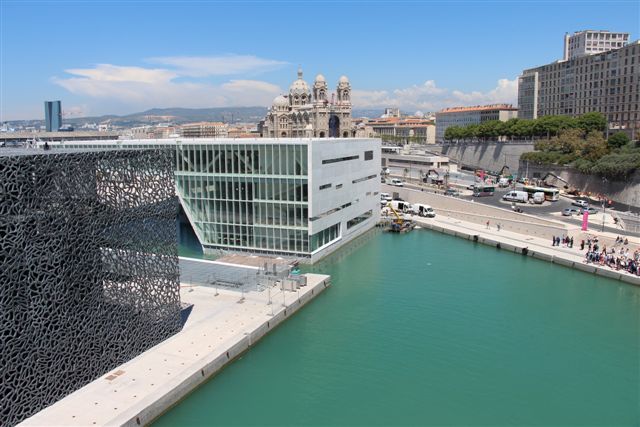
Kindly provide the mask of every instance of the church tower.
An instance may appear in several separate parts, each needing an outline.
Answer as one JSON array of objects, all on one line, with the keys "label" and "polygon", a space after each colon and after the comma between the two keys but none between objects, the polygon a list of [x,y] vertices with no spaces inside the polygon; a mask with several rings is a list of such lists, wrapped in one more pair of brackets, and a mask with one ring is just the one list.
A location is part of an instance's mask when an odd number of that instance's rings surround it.
[{"label": "church tower", "polygon": [[349,81],[346,76],[341,76],[337,88],[337,95],[338,103],[345,104],[351,104],[351,89]]},{"label": "church tower", "polygon": [[318,74],[315,79],[313,87],[313,96],[316,104],[323,104],[328,101],[327,97],[328,89],[326,81],[322,74]]}]

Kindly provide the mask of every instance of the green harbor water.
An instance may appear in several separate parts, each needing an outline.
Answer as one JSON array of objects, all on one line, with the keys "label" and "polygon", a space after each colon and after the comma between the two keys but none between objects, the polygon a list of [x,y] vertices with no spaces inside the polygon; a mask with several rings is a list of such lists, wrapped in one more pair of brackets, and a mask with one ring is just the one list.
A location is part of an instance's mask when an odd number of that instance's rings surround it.
[{"label": "green harbor water", "polygon": [[314,269],[332,275],[332,287],[256,345],[252,349],[157,420],[154,426],[253,425],[586,425],[640,425],[640,288],[433,232],[420,230],[405,235],[378,234],[348,248]]}]

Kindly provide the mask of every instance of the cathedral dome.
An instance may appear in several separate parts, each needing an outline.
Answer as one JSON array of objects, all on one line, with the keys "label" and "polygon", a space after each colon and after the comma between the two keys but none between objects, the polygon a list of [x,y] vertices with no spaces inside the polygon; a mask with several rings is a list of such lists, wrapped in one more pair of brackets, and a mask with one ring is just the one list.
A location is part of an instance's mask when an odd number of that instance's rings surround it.
[{"label": "cathedral dome", "polygon": [[288,106],[288,102],[286,98],[284,96],[280,95],[273,100],[273,107],[284,107]]},{"label": "cathedral dome", "polygon": [[315,79],[315,82],[322,83],[324,83],[326,81],[324,76],[322,74],[318,74]]},{"label": "cathedral dome", "polygon": [[339,78],[339,83],[349,83],[349,79],[344,75]]},{"label": "cathedral dome", "polygon": [[289,88],[290,94],[295,95],[310,94],[310,90],[308,85],[302,78],[303,72],[302,74],[302,69],[298,69],[298,79],[293,82]]}]

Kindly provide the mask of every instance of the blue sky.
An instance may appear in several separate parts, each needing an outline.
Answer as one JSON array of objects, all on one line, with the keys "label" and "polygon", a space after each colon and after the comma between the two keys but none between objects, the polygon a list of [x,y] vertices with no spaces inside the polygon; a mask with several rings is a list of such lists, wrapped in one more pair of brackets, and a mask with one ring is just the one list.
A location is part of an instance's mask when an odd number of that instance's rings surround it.
[{"label": "blue sky", "polygon": [[0,1],[1,69],[0,120],[43,118],[43,100],[60,99],[67,116],[131,113],[153,107],[203,107],[268,105],[277,94],[286,92],[300,64],[310,84],[317,73],[324,74],[332,90],[341,74],[347,75],[352,83],[354,105],[360,108],[398,106],[408,111],[434,111],[446,106],[516,101],[516,79],[522,70],[561,58],[563,34],[583,29],[605,29],[629,32],[635,41],[640,31],[640,1],[500,1],[402,2],[380,1],[323,2],[105,1]]}]

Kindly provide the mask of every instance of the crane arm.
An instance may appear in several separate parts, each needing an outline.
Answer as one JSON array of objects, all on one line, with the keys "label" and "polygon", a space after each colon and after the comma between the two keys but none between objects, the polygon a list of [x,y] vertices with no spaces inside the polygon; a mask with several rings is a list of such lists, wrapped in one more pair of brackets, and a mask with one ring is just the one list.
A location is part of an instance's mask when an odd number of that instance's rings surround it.
[{"label": "crane arm", "polygon": [[396,217],[396,221],[394,221],[398,224],[402,224],[404,220],[403,219],[399,214],[393,207],[391,203],[388,203],[387,205]]}]

